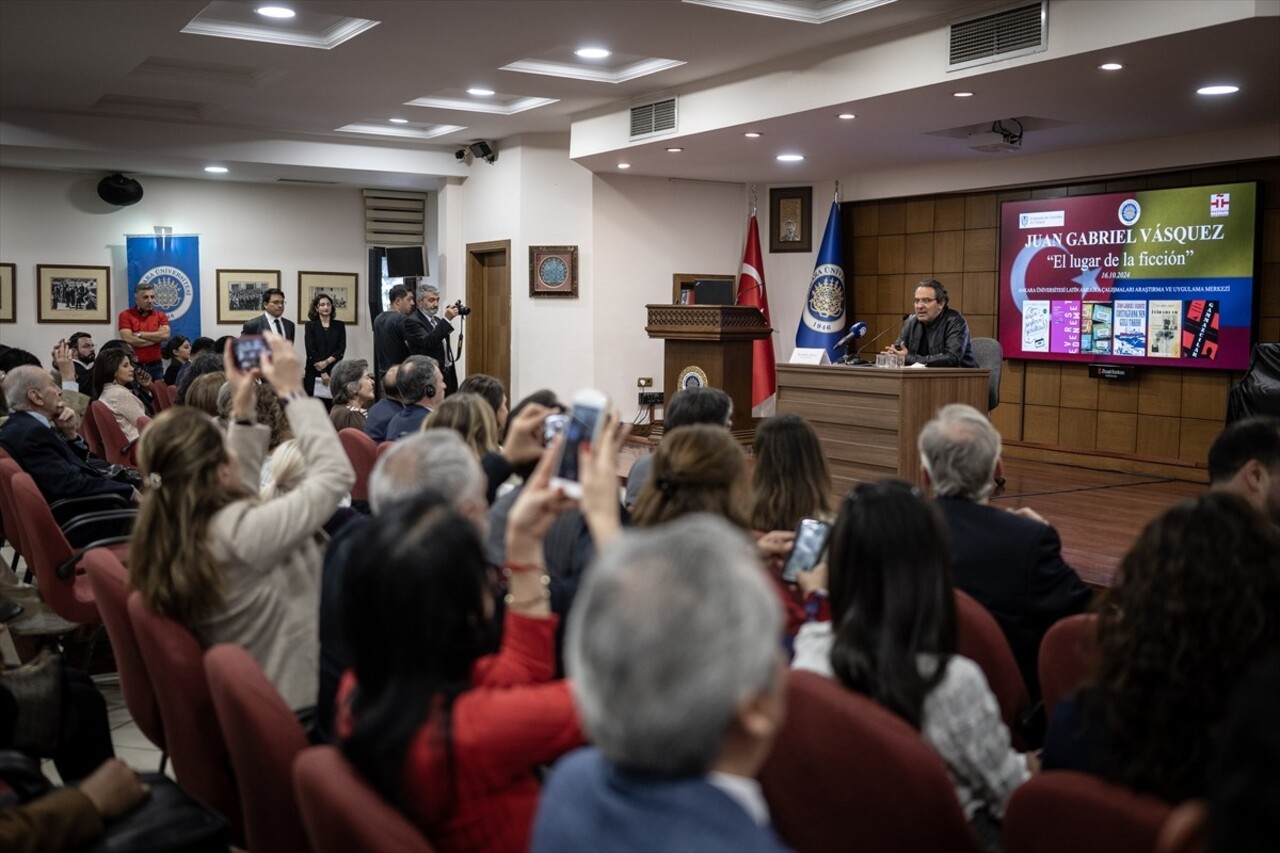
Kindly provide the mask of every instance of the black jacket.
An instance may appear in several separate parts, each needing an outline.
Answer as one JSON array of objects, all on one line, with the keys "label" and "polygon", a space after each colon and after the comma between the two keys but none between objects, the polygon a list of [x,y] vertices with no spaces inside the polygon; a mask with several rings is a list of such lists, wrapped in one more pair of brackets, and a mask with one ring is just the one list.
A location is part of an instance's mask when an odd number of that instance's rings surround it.
[{"label": "black jacket", "polygon": [[[955,310],[945,307],[935,321],[927,326],[920,323],[914,315],[906,320],[895,344],[905,344],[909,354],[906,359],[907,364],[923,363],[929,366],[975,368],[979,366],[972,352],[968,325],[963,316]],[[930,353],[925,356],[918,356],[922,339],[927,333]]]}]

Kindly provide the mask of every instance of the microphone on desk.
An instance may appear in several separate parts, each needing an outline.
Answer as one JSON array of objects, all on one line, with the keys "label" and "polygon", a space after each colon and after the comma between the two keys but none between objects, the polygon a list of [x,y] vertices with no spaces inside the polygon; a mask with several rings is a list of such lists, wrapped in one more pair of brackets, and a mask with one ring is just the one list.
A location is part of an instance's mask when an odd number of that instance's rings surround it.
[{"label": "microphone on desk", "polygon": [[850,327],[849,332],[836,343],[835,347],[843,347],[850,342],[863,336],[867,330],[867,324],[864,322],[856,322]]},{"label": "microphone on desk", "polygon": [[[873,344],[891,331],[894,331],[892,326],[883,330],[861,346],[855,354],[844,356],[837,362],[843,364],[854,365],[869,364],[865,361],[861,358],[861,353],[869,346]],[[904,321],[911,315],[906,313],[901,319]],[[864,326],[866,324],[855,324]],[[841,343],[845,343],[842,339]]]}]

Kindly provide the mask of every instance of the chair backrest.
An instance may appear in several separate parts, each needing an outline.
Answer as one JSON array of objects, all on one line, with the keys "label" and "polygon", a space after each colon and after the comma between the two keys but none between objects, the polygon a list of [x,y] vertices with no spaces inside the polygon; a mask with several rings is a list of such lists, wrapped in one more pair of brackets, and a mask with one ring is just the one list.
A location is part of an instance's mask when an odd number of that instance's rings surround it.
[{"label": "chair backrest", "polygon": [[1071,771],[1046,771],[1030,779],[1013,793],[1007,805],[1003,827],[1004,853],[1078,853],[1084,849],[1094,853],[1130,853],[1154,850],[1161,828],[1172,812],[1172,806],[1153,797],[1136,793],[1092,775]]},{"label": "chair backrest", "polygon": [[299,721],[257,663],[242,646],[221,643],[208,650],[204,658],[205,674],[216,715],[229,750],[238,786],[248,850],[306,853],[309,848],[294,794],[292,766],[297,755],[308,746],[308,739]]},{"label": "chair backrest", "polygon": [[100,459],[106,459],[106,454],[102,437],[98,430],[96,422],[87,408],[81,420],[79,433],[85,441],[93,455]]},{"label": "chair backrest", "polygon": [[1000,708],[1003,721],[1010,731],[1018,748],[1027,748],[1018,735],[1017,726],[1018,717],[1031,708],[1029,693],[1008,641],[995,618],[976,600],[961,590],[955,590],[959,654],[972,660],[980,667]]},{"label": "chair backrest", "polygon": [[157,414],[172,405],[172,399],[170,396],[169,386],[162,380],[153,380],[151,386],[153,401],[153,409]]},{"label": "chair backrest", "polygon": [[58,567],[74,557],[75,553],[56,521],[44,497],[30,476],[21,470],[14,471],[12,459],[0,463],[6,469],[2,479],[7,482],[8,499],[13,511],[14,525],[23,548],[23,558],[36,578],[41,598],[56,614],[69,621],[80,623],[96,623],[101,620],[87,576],[74,573],[64,581],[57,576]]},{"label": "chair backrest", "polygon": [[1047,718],[1051,719],[1054,709],[1059,701],[1082,686],[1096,665],[1099,657],[1097,645],[1098,620],[1095,613],[1083,613],[1066,617],[1056,622],[1046,633],[1039,648],[1038,666],[1042,695]]},{"label": "chair backrest", "polygon": [[140,435],[152,421],[152,419],[145,415],[140,415],[137,420],[137,428]]},{"label": "chair backrest", "polygon": [[152,743],[162,750],[166,749],[159,705],[143,660],[128,612],[127,603],[130,590],[127,570],[111,550],[104,548],[93,548],[84,557],[85,570],[109,639],[119,674],[125,704],[135,724]]},{"label": "chair backrest", "polygon": [[203,649],[189,630],[175,621],[155,614],[146,605],[138,591],[129,594],[127,607],[138,645],[158,703],[169,755],[179,784],[193,796],[228,820],[238,845],[242,846],[243,828],[236,785],[230,773],[228,749],[214,710],[204,671]]},{"label": "chair backrest", "polygon": [[358,850],[364,853],[432,853],[435,849],[406,817],[379,796],[333,746],[318,746],[303,750],[294,763],[293,772],[294,786],[303,822],[314,853],[345,853]]},{"label": "chair backrest", "polygon": [[112,411],[99,400],[92,400],[85,415],[92,419],[101,438],[105,460],[109,463],[130,466],[132,464],[124,449],[129,442],[120,428]]},{"label": "chair backrest", "polygon": [[988,412],[998,406],[1000,401],[999,390],[1003,361],[1003,351],[999,341],[993,338],[975,337],[971,341],[974,357],[980,367],[990,369],[988,408]]},{"label": "chair backrest", "polygon": [[943,761],[910,726],[866,697],[845,689],[839,682],[811,673],[791,670],[788,675],[786,721],[759,776],[774,824],[782,839],[798,851],[858,849],[859,853],[897,853],[901,851],[977,851],[978,845],[963,814]]},{"label": "chair backrest", "polygon": [[351,490],[352,501],[368,501],[369,479],[377,458],[377,444],[360,429],[346,428],[339,431],[339,438],[355,473],[356,480]]},{"label": "chair backrest", "polygon": [[396,442],[394,441],[384,441],[377,444],[377,458],[379,459],[388,451],[395,446]]},{"label": "chair backrest", "polygon": [[18,522],[18,516],[16,506],[13,501],[11,479],[15,474],[23,472],[21,468],[7,453],[0,449],[0,516],[6,520],[4,534],[17,556],[23,556],[23,548],[21,538],[22,529]]}]

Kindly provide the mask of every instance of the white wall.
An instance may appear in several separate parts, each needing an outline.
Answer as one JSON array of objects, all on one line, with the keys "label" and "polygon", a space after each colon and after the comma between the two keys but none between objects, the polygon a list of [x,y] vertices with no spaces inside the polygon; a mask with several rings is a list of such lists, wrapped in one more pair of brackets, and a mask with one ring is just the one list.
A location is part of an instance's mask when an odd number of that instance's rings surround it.
[{"label": "white wall", "polygon": [[[0,341],[29,350],[45,360],[54,341],[81,330],[92,333],[97,343],[116,337],[114,316],[129,304],[124,234],[151,234],[155,225],[171,226],[175,234],[199,234],[202,334],[211,337],[237,333],[241,324],[216,324],[216,269],[279,269],[288,301],[286,316],[298,320],[298,270],[354,272],[359,276],[359,322],[348,330],[348,355],[372,360],[372,338],[367,299],[368,281],[362,198],[359,189],[336,187],[306,187],[141,177],[145,195],[137,205],[116,209],[97,199],[95,187],[103,175],[0,168],[0,261],[16,264],[18,323],[0,325]],[[102,324],[36,324],[36,264],[110,265],[112,286],[111,322]],[[441,266],[434,250],[440,229],[434,208],[437,195],[428,196],[427,252],[433,279]]]}]

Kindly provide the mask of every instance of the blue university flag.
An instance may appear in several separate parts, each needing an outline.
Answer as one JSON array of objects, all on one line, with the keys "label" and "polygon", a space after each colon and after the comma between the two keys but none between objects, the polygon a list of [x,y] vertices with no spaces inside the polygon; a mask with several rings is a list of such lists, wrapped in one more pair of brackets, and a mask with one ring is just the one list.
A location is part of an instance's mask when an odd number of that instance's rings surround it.
[{"label": "blue university flag", "polygon": [[796,334],[796,348],[823,348],[828,350],[828,358],[833,361],[840,355],[835,345],[844,333],[846,322],[846,294],[840,242],[840,214],[838,204],[833,202]]},{"label": "blue university flag", "polygon": [[168,319],[172,335],[183,335],[193,340],[201,335],[200,306],[198,236],[191,235],[181,236],[126,235],[127,267],[129,290],[129,305],[133,306],[133,290],[140,283],[150,283],[155,291],[155,308],[164,312]]}]

